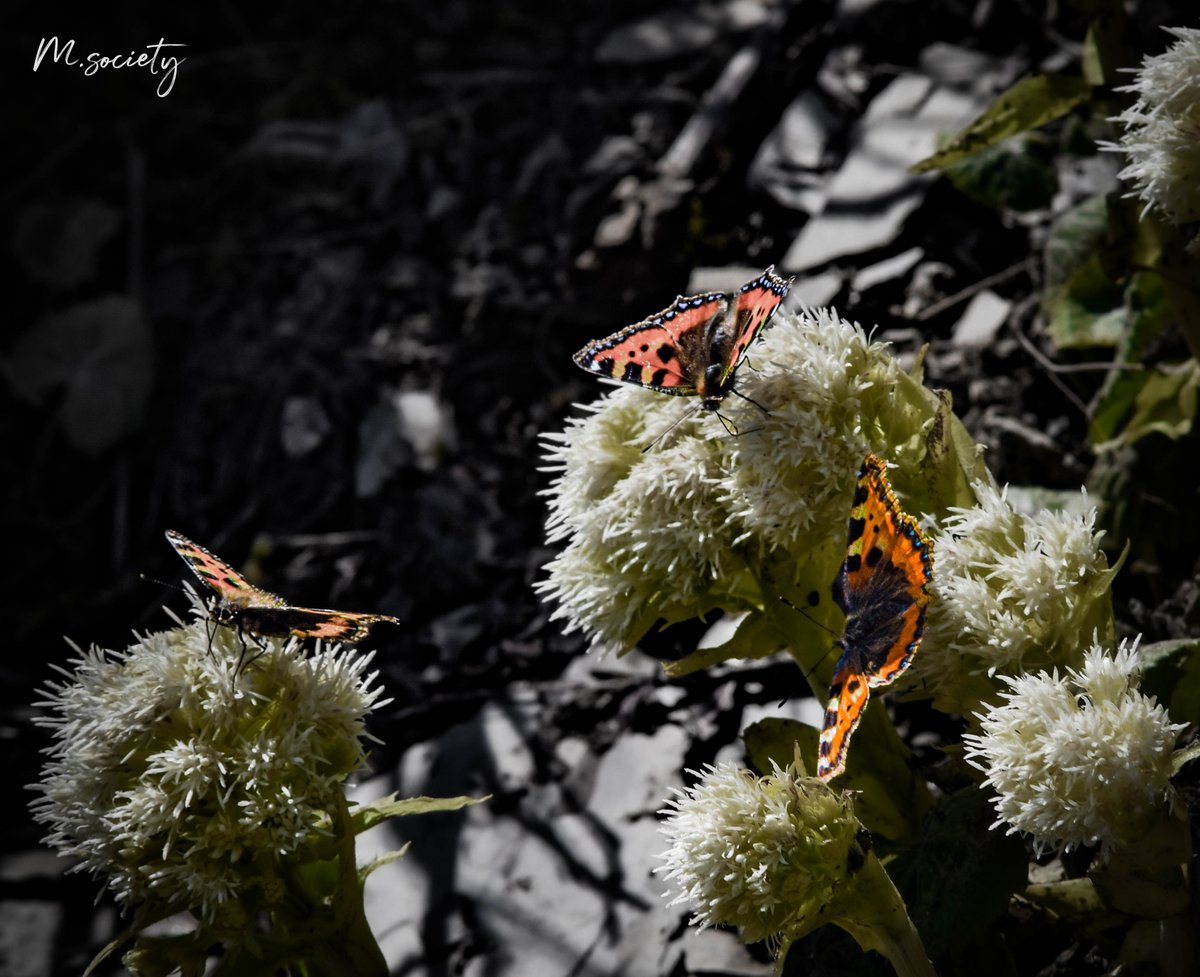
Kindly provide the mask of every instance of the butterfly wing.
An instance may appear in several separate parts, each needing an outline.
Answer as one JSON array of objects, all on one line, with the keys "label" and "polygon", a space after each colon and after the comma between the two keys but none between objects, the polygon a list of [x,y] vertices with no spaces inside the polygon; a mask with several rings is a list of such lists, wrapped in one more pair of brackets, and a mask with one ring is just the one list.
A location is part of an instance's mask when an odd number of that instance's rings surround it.
[{"label": "butterfly wing", "polygon": [[858,724],[869,697],[870,686],[866,676],[844,654],[837,664],[830,687],[830,698],[824,715],[823,726],[819,740],[817,777],[825,782],[843,772],[850,738]]},{"label": "butterfly wing", "polygon": [[258,634],[284,637],[315,638],[352,644],[359,642],[366,637],[372,624],[382,622],[401,624],[397,618],[384,615],[288,606],[278,607],[255,607],[246,609],[242,614],[242,626]]},{"label": "butterfly wing", "polygon": [[889,685],[908,667],[924,633],[926,608],[931,598],[927,588],[932,575],[932,548],[913,517],[903,512],[886,478],[884,462],[869,454],[860,471],[848,526],[847,556],[834,586],[834,598],[847,617],[842,643],[843,653],[836,667],[822,733],[817,775],[825,781],[843,771],[849,740],[865,707],[870,688]]},{"label": "butterfly wing", "polygon": [[752,342],[766,326],[781,304],[789,289],[793,279],[784,280],[774,274],[774,265],[768,267],[760,277],[740,287],[736,297],[735,312],[736,325],[732,344],[724,363],[724,367],[717,389],[726,390],[734,373]]},{"label": "butterfly wing", "polygon": [[698,379],[707,365],[705,354],[705,337],[712,317],[724,314],[729,307],[729,297],[724,293],[708,293],[703,295],[677,298],[672,305],[658,313],[602,339],[592,341],[573,356],[574,360],[581,368],[600,375],[675,395],[695,395]]},{"label": "butterfly wing", "polygon": [[179,556],[186,562],[198,579],[210,589],[224,605],[236,607],[248,607],[256,605],[275,606],[287,606],[282,598],[254,586],[230,566],[206,548],[173,530],[166,530],[166,537]]}]

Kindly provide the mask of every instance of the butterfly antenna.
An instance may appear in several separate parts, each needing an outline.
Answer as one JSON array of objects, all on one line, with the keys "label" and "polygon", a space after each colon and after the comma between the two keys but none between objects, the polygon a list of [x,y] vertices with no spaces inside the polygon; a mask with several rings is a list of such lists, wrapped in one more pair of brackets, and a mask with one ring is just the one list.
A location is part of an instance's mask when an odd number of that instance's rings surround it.
[{"label": "butterfly antenna", "polygon": [[179,584],[166,582],[154,577],[148,575],[144,573],[139,573],[140,579],[156,584],[165,588],[174,590],[186,594],[187,590]]},{"label": "butterfly antenna", "polygon": [[795,604],[787,598],[781,595],[777,595],[779,600],[808,619],[812,623],[824,630],[835,638],[843,637],[822,622],[813,617],[803,608]]},{"label": "butterfly antenna", "polygon": [[642,453],[647,453],[667,435],[683,422],[695,414],[700,410],[702,405],[698,405],[683,414],[661,432],[648,444],[642,449]]},{"label": "butterfly antenna", "polygon": [[829,648],[813,665],[811,669],[803,674],[803,679],[807,680],[826,659],[834,649],[840,647],[839,643],[843,636],[834,631],[822,622],[813,617],[807,611],[793,603],[782,595],[777,595],[779,600],[834,637],[834,641]]}]

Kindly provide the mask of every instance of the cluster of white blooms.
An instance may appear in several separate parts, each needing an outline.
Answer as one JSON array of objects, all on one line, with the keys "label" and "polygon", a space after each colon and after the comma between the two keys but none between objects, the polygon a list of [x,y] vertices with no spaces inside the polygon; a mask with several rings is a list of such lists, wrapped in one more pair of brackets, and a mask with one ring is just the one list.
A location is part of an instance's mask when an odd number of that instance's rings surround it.
[{"label": "cluster of white blooms", "polygon": [[1140,662],[1135,643],[1123,643],[1111,656],[1095,643],[1084,653],[1082,665],[1060,677],[1058,671],[1001,678],[1011,690],[1002,694],[1003,702],[987,709],[981,716],[981,733],[965,735],[967,760],[986,773],[985,783],[995,789],[996,824],[1030,834],[1040,849],[1063,848],[1098,842],[1110,846],[1130,842],[1161,809],[1169,788],[1174,742],[1183,725],[1172,724],[1164,708],[1136,690]]},{"label": "cluster of white blooms", "polygon": [[47,843],[80,860],[78,867],[105,877],[119,901],[132,906],[145,902],[174,911],[188,910],[209,922],[223,912],[261,905],[279,896],[278,859],[306,844],[337,801],[344,779],[366,761],[362,745],[365,715],[380,703],[374,673],[365,674],[370,658],[329,648],[305,656],[296,642],[267,641],[261,656],[253,645],[247,650],[235,632],[204,620],[144,637],[122,652],[82,651],[73,671],[47,689],[48,714],[40,721],[54,732],[50,755],[33,807],[37,819],[51,828]]},{"label": "cluster of white blooms", "polygon": [[937,564],[926,634],[911,675],[931,691],[939,708],[951,712],[968,712],[994,692],[993,675],[1077,663],[1093,631],[1103,625],[1111,576],[1094,527],[1095,509],[1081,515],[1043,509],[1032,515],[1018,513],[1009,505],[1005,492],[984,481],[974,485],[978,504],[971,508],[953,508],[934,540]]},{"label": "cluster of white blooms", "polygon": [[844,533],[848,496],[868,442],[862,427],[885,405],[899,369],[884,345],[870,342],[860,327],[823,310],[799,317],[780,311],[738,371],[737,390],[764,408],[732,395],[721,408],[738,427],[738,436],[726,436],[718,419],[696,409],[696,401],[625,386],[602,398],[586,416],[569,421],[564,432],[546,435],[547,468],[556,474],[549,490],[548,540],[567,544],[547,566],[547,578],[537,585],[571,629],[582,628],[597,642],[627,649],[660,618],[675,622],[718,608],[741,610],[742,573],[772,547],[800,553]]},{"label": "cluster of white blooms", "polygon": [[1167,28],[1177,41],[1163,54],[1145,59],[1134,84],[1119,90],[1137,93],[1137,102],[1115,119],[1125,128],[1119,144],[1103,147],[1125,153],[1128,163],[1119,176],[1131,182],[1147,208],[1154,207],[1174,223],[1200,221],[1200,28]]},{"label": "cluster of white blooms", "polygon": [[847,874],[847,858],[859,826],[846,795],[813,778],[799,778],[777,767],[771,776],[761,777],[727,762],[700,772],[688,771],[701,779],[669,800],[662,829],[671,846],[661,857],[665,864],[656,869],[676,890],[670,905],[686,902],[694,908],[693,924],[737,926],[746,942],[776,938],[798,920],[818,914]]}]

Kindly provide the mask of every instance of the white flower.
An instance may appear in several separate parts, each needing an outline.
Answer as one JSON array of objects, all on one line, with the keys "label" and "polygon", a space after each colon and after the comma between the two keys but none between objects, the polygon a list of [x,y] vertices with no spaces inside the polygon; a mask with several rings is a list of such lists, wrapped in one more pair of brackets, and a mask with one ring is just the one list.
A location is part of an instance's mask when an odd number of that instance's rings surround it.
[{"label": "white flower", "polygon": [[733,534],[719,497],[717,477],[725,447],[721,439],[691,435],[690,429],[714,418],[688,418],[650,451],[642,451],[655,436],[654,425],[671,425],[670,413],[649,411],[647,398],[662,395],[634,389],[611,393],[592,417],[574,421],[549,452],[550,465],[561,473],[547,494],[551,496],[548,539],[568,538],[568,546],[547,566],[549,577],[537,586],[559,603],[554,616],[568,619],[568,630],[585,626],[596,640],[622,647],[633,642],[660,617],[676,620],[702,614],[712,606],[709,595],[731,578],[738,561],[733,551]]},{"label": "white flower", "polygon": [[869,342],[861,328],[822,308],[801,318],[789,317],[766,334],[750,355],[751,366],[739,373],[740,389],[770,412],[751,418],[746,431],[733,441],[722,485],[729,512],[751,533],[771,545],[791,549],[814,546],[829,536],[829,526],[842,526],[846,517],[847,473],[857,472],[868,445],[862,426],[875,418],[867,397],[891,390],[900,369],[882,344]]},{"label": "white flower", "polygon": [[1148,210],[1152,205],[1175,224],[1200,220],[1200,28],[1166,28],[1178,41],[1163,54],[1145,59],[1134,84],[1118,90],[1138,93],[1137,102],[1115,119],[1126,128],[1119,145],[1104,144],[1102,148],[1124,152],[1129,163],[1119,176],[1131,182]]},{"label": "white flower", "polygon": [[953,509],[933,541],[938,559],[925,639],[914,663],[913,678],[931,688],[938,708],[952,712],[969,712],[995,693],[990,676],[1042,667],[1077,665],[1085,643],[1095,630],[1107,628],[1110,612],[1108,589],[1111,576],[1094,527],[1095,509],[1081,515],[1044,509],[1030,516],[1015,512],[995,485],[976,482],[977,507]]},{"label": "white flower", "polygon": [[[51,828],[47,843],[80,860],[78,867],[106,877],[118,900],[130,906],[145,902],[174,911],[188,910],[208,922],[229,913],[235,901],[251,907],[277,895],[277,861],[320,835],[319,824],[337,800],[344,779],[363,764],[364,715],[378,704],[380,689],[371,687],[376,674],[365,674],[370,658],[327,648],[305,657],[296,641],[267,640],[262,655],[253,644],[244,649],[236,632],[204,620],[144,637],[122,652],[82,651],[73,672],[46,689],[50,713],[39,721],[54,733],[34,810],[36,819]],[[253,659],[234,675],[244,653]]]},{"label": "white flower", "polygon": [[986,773],[985,783],[995,789],[996,826],[1007,823],[1009,832],[1029,832],[1040,849],[1063,848],[1098,842],[1110,847],[1131,841],[1161,807],[1169,789],[1173,745],[1182,725],[1171,723],[1164,708],[1136,690],[1139,658],[1136,639],[1131,646],[1125,642],[1110,656],[1097,643],[1085,651],[1082,665],[1060,677],[1058,672],[1000,677],[1011,689],[981,715],[981,733],[965,735],[967,761]]},{"label": "white flower", "polygon": [[656,869],[675,889],[670,906],[686,902],[694,908],[693,924],[738,926],[746,943],[775,938],[800,920],[818,915],[848,871],[847,860],[858,826],[848,799],[814,778],[798,778],[776,767],[772,775],[761,778],[728,762],[693,773],[700,782],[668,799],[662,831],[670,841],[670,847],[661,857],[665,864]]},{"label": "white flower", "polygon": [[[564,550],[547,565],[547,578],[537,585],[541,594],[559,604],[554,615],[590,633],[594,642],[626,649],[660,619],[671,623],[719,609],[743,612],[766,554],[775,548],[798,558],[823,543],[844,537],[850,492],[868,442],[864,424],[876,431],[906,414],[890,402],[898,368],[881,344],[870,344],[860,328],[825,310],[799,317],[780,312],[738,370],[736,389],[765,410],[733,394],[720,409],[738,427],[736,437],[727,433],[718,419],[696,409],[696,401],[627,386],[605,396],[582,418],[570,420],[564,432],[545,436],[547,468],[556,475],[549,489],[548,541],[567,541]],[[881,411],[893,414],[886,424],[880,420]]]}]

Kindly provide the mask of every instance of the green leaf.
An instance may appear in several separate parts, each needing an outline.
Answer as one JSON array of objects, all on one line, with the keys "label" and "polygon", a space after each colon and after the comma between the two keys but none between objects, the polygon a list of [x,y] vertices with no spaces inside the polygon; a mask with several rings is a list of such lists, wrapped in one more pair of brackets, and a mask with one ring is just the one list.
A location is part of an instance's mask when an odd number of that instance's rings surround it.
[{"label": "green leaf", "polygon": [[751,611],[742,616],[733,635],[719,645],[699,648],[682,659],[663,665],[666,676],[677,678],[726,660],[737,659],[759,659],[787,648],[809,676],[821,660],[827,657],[832,641],[831,633],[840,635],[844,619],[829,598],[830,587],[844,558],[844,543],[837,544],[828,539],[809,549],[795,561],[788,557],[763,567],[762,579],[755,583],[762,610]]},{"label": "green leaf", "polygon": [[1046,292],[1053,295],[1056,290],[1065,287],[1077,270],[1094,256],[1105,240],[1110,221],[1108,199],[1102,194],[1096,194],[1061,214],[1053,221],[1043,252],[1043,274]]},{"label": "green leaf", "polygon": [[743,731],[742,736],[746,751],[752,765],[761,775],[772,772],[772,761],[782,769],[792,763],[798,748],[807,776],[815,776],[816,771],[818,731],[813,727],[792,719],[768,718],[753,723]]},{"label": "green leaf", "polygon": [[1167,708],[1173,722],[1191,724],[1200,723],[1200,639],[1187,638],[1152,643],[1141,647],[1142,673],[1139,688],[1144,694],[1152,696]]},{"label": "green leaf", "polygon": [[954,960],[958,966],[943,966],[943,972],[971,972],[975,970],[964,951],[983,940],[1007,909],[1011,895],[1023,889],[1027,879],[1027,856],[1020,838],[989,828],[996,816],[984,792],[973,785],[944,798],[922,823],[918,837],[889,864],[889,870],[932,957],[939,961]]},{"label": "green leaf", "polygon": [[1200,756],[1200,740],[1183,749],[1176,751],[1172,757],[1172,777],[1176,774],[1188,763]]},{"label": "green leaf", "polygon": [[358,869],[360,882],[365,882],[369,875],[383,866],[394,863],[404,857],[411,846],[411,842],[408,842],[399,849],[387,852]]},{"label": "green leaf", "polygon": [[948,166],[1021,132],[1036,128],[1065,115],[1091,97],[1092,86],[1078,76],[1044,74],[1023,79],[997,98],[987,110],[964,129],[944,148],[911,168],[912,172],[919,173]]},{"label": "green leaf", "polygon": [[956,189],[977,202],[997,210],[1027,211],[1047,206],[1057,189],[1057,178],[1052,159],[1040,145],[1026,139],[986,148],[946,168],[947,176]]},{"label": "green leaf", "polygon": [[1139,918],[1164,919],[1186,910],[1191,900],[1186,868],[1190,862],[1192,851],[1187,818],[1166,815],[1149,831],[1145,833],[1133,844],[1108,851],[1091,866],[1088,873],[1097,890],[1108,905],[1117,910]]},{"label": "green leaf", "polygon": [[1116,345],[1124,329],[1124,295],[1120,286],[1113,281],[1107,269],[1110,264],[1106,246],[1113,217],[1105,195],[1095,195],[1063,214],[1053,224],[1044,249],[1044,288],[1042,298],[1043,313],[1047,321],[1047,332],[1059,349]]},{"label": "green leaf", "polygon": [[924,779],[915,772],[909,762],[912,753],[900,738],[877,692],[865,709],[848,751],[845,771],[838,779],[839,786],[858,792],[854,810],[862,822],[872,833],[896,841],[911,837],[917,832],[922,819],[933,803]]},{"label": "green leaf", "polygon": [[178,974],[182,977],[202,977],[206,970],[208,944],[212,941],[201,929],[194,932],[164,937],[139,936],[135,946],[122,956],[122,962],[132,977],[167,977],[172,974]]},{"label": "green leaf", "polygon": [[1115,86],[1123,83],[1120,70],[1136,62],[1137,56],[1130,38],[1129,24],[1121,0],[1104,0],[1095,4],[1085,40],[1082,58],[1082,75],[1093,86]]},{"label": "green leaf", "polygon": [[699,647],[681,659],[663,663],[664,673],[671,678],[679,678],[730,659],[750,660],[765,657],[781,650],[784,644],[784,638],[776,628],[773,619],[763,612],[751,611],[738,616],[734,632],[727,640],[719,644]]},{"label": "green leaf", "polygon": [[1093,256],[1075,270],[1065,287],[1052,291],[1047,289],[1043,296],[1047,333],[1059,350],[1116,346],[1123,336],[1126,321],[1122,288],[1108,277],[1098,256]]},{"label": "green leaf", "polygon": [[354,834],[358,834],[390,819],[403,816],[436,812],[453,811],[489,800],[491,795],[476,798],[465,796],[446,798],[437,798],[422,796],[404,799],[397,799],[396,794],[353,808],[350,814],[351,825]]},{"label": "green leaf", "polygon": [[[1182,438],[1192,429],[1200,393],[1200,365],[1193,359],[1168,371],[1155,371],[1148,374],[1134,400],[1134,410],[1127,424],[1116,440],[1121,443],[1130,444],[1153,433],[1160,433],[1172,439]],[[1097,450],[1110,450],[1114,444],[1097,445]]]},{"label": "green leaf", "polygon": [[1116,438],[1123,423],[1132,411],[1136,400],[1150,374],[1140,367],[1143,356],[1170,324],[1172,309],[1159,273],[1138,270],[1131,278],[1125,290],[1125,323],[1116,357],[1097,399],[1089,431],[1089,437],[1093,445],[1103,444]]}]

